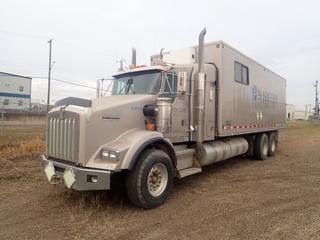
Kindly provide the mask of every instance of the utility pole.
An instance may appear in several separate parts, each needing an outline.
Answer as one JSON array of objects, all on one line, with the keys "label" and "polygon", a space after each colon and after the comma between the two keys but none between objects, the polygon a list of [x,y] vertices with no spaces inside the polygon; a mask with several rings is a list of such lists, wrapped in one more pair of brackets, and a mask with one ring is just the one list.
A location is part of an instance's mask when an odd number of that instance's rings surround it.
[{"label": "utility pole", "polygon": [[316,92],[315,105],[315,116],[319,116],[319,106],[318,91],[318,80],[316,80],[316,84],[313,86],[316,88]]},{"label": "utility pole", "polygon": [[[112,78],[102,78],[97,80],[97,98],[103,97],[108,93],[111,86],[112,86],[113,80]],[[109,85],[108,83],[109,81]]]},{"label": "utility pole", "polygon": [[52,61],[51,51],[52,49],[52,39],[51,39],[48,41],[49,45],[49,61],[48,78],[48,85],[47,102],[47,112],[49,112],[50,100],[50,93],[51,81],[51,77]]},{"label": "utility pole", "polygon": [[305,120],[307,120],[307,112],[308,104],[306,104],[305,107]]},{"label": "utility pole", "polygon": [[4,121],[4,100],[2,103],[2,108],[1,111],[2,109],[1,114],[1,120]]},{"label": "utility pole", "polygon": [[99,98],[103,96],[103,92],[104,90],[103,85],[104,87],[104,80],[106,79],[102,78],[100,79],[98,79],[97,82],[97,98]]},{"label": "utility pole", "polygon": [[100,96],[100,79],[98,79],[97,82],[97,86],[96,97],[99,98]]}]

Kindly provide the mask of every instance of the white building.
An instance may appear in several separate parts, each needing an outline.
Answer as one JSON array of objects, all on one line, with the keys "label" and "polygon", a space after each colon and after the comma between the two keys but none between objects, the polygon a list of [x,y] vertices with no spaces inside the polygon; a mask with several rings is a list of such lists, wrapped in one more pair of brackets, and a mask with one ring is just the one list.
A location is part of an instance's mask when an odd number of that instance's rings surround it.
[{"label": "white building", "polygon": [[286,116],[287,120],[294,120],[295,116],[295,106],[292,104],[286,104]]},{"label": "white building", "polygon": [[293,104],[286,104],[286,116],[287,120],[308,120],[313,114],[313,112],[311,110],[311,105],[306,105],[306,106],[305,110],[297,110]]},{"label": "white building", "polygon": [[21,110],[25,110],[30,108],[31,98],[31,82],[32,78],[8,73],[0,72],[0,109]]}]

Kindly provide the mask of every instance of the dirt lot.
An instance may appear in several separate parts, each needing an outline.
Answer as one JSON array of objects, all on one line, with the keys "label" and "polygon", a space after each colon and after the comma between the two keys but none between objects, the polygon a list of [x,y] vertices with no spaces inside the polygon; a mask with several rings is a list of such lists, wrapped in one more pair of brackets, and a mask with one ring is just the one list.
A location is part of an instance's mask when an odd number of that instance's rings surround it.
[{"label": "dirt lot", "polygon": [[262,162],[243,158],[234,159],[205,168],[203,173],[176,181],[173,191],[168,200],[163,206],[153,210],[138,209],[130,204],[123,193],[109,192],[81,194],[65,190],[63,187],[50,185],[46,182],[41,173],[38,155],[43,149],[44,129],[40,128],[31,130],[19,129],[4,130],[0,135],[0,239],[320,239],[320,125],[316,126],[295,122],[281,132],[278,154],[274,157]]}]

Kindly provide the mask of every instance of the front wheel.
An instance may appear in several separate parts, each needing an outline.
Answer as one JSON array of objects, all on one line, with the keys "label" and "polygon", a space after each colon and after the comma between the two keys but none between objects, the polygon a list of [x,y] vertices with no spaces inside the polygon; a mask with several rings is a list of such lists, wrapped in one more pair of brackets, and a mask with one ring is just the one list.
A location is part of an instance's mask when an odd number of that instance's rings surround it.
[{"label": "front wheel", "polygon": [[173,185],[173,179],[174,175],[172,163],[168,155],[164,152],[160,150],[154,149],[150,149],[145,151],[139,159],[137,164],[133,170],[128,172],[126,179],[126,188],[128,197],[136,206],[146,208],[154,208],[160,205],[165,202]]}]

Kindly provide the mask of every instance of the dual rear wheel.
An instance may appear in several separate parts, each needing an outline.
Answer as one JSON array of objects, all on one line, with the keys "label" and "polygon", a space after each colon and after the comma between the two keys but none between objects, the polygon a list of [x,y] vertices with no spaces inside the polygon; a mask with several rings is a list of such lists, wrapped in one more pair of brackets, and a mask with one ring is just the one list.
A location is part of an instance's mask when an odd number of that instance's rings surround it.
[{"label": "dual rear wheel", "polygon": [[254,144],[253,151],[254,149],[254,154],[255,158],[260,159],[258,160],[263,160],[267,159],[268,156],[274,156],[277,148],[277,133],[275,132],[271,132],[267,134],[267,133],[258,134],[255,139]]}]

